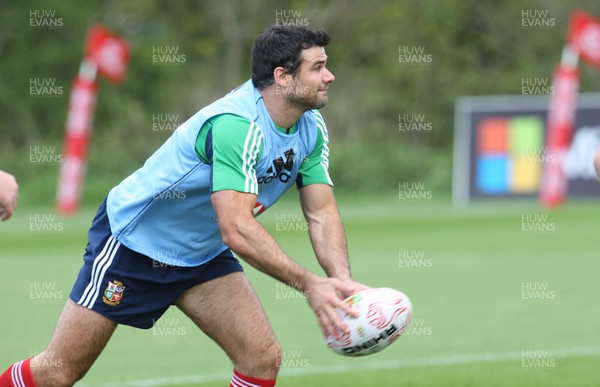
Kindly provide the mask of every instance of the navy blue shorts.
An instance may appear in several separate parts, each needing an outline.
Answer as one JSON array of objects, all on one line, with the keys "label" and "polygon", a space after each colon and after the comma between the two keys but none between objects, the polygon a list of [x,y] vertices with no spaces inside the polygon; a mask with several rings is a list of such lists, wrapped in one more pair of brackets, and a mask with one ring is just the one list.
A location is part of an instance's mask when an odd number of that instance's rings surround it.
[{"label": "navy blue shorts", "polygon": [[229,249],[203,265],[192,267],[183,267],[168,265],[131,250],[116,240],[112,235],[106,210],[106,200],[98,210],[88,234],[89,240],[84,257],[84,262],[69,298],[76,303],[93,310],[117,323],[145,329],[151,328],[154,324],[177,299],[184,292],[194,286],[231,273],[243,270],[241,265]]}]

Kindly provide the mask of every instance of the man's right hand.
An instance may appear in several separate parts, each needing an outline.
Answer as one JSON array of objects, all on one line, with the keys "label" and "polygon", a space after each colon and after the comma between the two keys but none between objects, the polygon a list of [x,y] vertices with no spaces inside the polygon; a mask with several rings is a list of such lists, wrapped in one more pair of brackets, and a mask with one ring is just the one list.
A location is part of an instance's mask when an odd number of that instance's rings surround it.
[{"label": "man's right hand", "polygon": [[336,278],[323,278],[315,276],[316,277],[306,282],[304,291],[307,295],[309,304],[315,313],[320,326],[325,337],[331,336],[337,337],[340,332],[348,333],[348,327],[342,320],[337,309],[348,314],[353,317],[358,317],[358,313],[348,305],[343,302],[345,298],[355,293],[368,287],[349,279],[343,280]]}]

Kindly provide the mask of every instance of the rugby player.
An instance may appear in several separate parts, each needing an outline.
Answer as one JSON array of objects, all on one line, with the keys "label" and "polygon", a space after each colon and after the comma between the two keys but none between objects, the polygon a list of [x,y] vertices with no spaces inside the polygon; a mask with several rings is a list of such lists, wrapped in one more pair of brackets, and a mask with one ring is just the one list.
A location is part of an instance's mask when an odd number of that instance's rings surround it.
[{"label": "rugby player", "polygon": [[[83,265],[47,349],[35,357],[13,364],[0,378],[0,386],[70,386],[83,377],[103,350],[118,324],[149,329],[171,305],[175,305],[224,350],[234,365],[230,386],[275,386],[281,348],[257,297],[232,252],[252,266],[305,294],[325,336],[339,334],[348,329],[336,312],[336,308],[355,315],[341,300],[366,286],[351,280],[345,232],[336,204],[328,169],[329,146],[326,125],[318,110],[326,105],[328,88],[335,78],[328,69],[325,48],[331,39],[325,31],[296,26],[273,26],[267,27],[257,38],[252,48],[252,78],[224,97],[202,109],[181,125],[165,143],[137,170],[110,191],[93,219]],[[254,217],[270,207],[293,185],[297,186],[314,253],[326,276],[321,276],[307,270],[286,254]]]}]

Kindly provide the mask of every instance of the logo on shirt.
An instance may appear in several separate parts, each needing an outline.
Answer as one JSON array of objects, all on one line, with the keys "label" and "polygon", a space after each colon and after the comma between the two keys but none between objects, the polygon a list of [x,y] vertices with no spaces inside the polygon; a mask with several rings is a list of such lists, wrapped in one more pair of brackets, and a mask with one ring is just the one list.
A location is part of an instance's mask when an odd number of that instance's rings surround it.
[{"label": "logo on shirt", "polygon": [[281,183],[286,183],[290,180],[292,171],[294,166],[294,152],[293,147],[284,152],[285,162],[282,156],[272,161],[272,165],[268,168],[265,175],[257,178],[258,184],[268,184],[275,179],[278,179]]},{"label": "logo on shirt", "polygon": [[255,217],[259,215],[263,212],[265,211],[265,206],[261,203],[257,201],[254,206],[253,210],[253,214]]},{"label": "logo on shirt", "polygon": [[104,296],[102,298],[103,302],[109,305],[114,306],[119,305],[121,299],[122,299],[125,288],[123,285],[123,283],[117,280],[109,281],[107,287],[104,292]]}]

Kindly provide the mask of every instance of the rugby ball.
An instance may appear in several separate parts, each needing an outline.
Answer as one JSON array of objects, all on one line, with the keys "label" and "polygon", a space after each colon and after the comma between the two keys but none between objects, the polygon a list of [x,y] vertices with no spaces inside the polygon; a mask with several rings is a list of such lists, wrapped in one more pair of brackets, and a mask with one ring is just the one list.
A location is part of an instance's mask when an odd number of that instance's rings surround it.
[{"label": "rugby ball", "polygon": [[359,316],[354,318],[341,311],[337,311],[349,328],[349,332],[327,337],[326,345],[336,353],[347,356],[364,356],[379,352],[393,343],[401,334],[409,322],[412,314],[412,304],[409,298],[403,293],[397,290],[389,288],[370,288],[354,294],[343,301],[359,312]]}]

